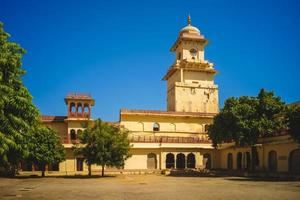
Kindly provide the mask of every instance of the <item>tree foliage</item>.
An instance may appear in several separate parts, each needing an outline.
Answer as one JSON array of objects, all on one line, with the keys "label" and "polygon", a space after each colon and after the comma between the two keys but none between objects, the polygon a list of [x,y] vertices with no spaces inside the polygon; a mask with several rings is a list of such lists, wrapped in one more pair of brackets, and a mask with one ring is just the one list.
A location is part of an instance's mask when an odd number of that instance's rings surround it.
[{"label": "tree foliage", "polygon": [[289,134],[297,141],[300,142],[300,106],[296,106],[294,105],[287,109],[287,121],[289,129],[288,130]]},{"label": "tree foliage", "polygon": [[22,82],[21,78],[25,74],[25,70],[21,68],[22,63],[20,62],[25,51],[21,46],[16,43],[8,41],[11,36],[3,30],[3,23],[0,22],[0,166],[4,167],[9,170],[14,174],[17,165],[20,159],[28,154],[27,141],[28,137],[32,131],[32,127],[38,122],[38,111],[32,102],[32,98],[29,92]]},{"label": "tree foliage", "polygon": [[[88,128],[78,135],[80,143],[75,146],[75,153],[84,157],[88,166],[92,164],[100,165],[102,168],[102,176],[104,176],[104,172],[105,166],[114,167],[123,167],[126,159],[130,157],[130,152],[129,154],[130,146],[130,142],[128,139],[128,135],[127,131],[123,130],[118,127],[104,123],[99,119],[94,122],[93,126]],[[91,173],[89,166],[89,174]]]},{"label": "tree foliage", "polygon": [[42,176],[46,175],[45,174],[45,169],[46,165],[53,164],[57,164],[65,160],[65,150],[62,144],[61,145],[61,140],[57,132],[43,125],[38,125],[35,129],[29,140],[29,154],[27,160],[37,165],[42,172]]},{"label": "tree foliage", "polygon": [[237,146],[248,146],[252,147],[252,164],[255,164],[254,160],[255,148],[254,148],[257,143],[259,137],[271,136],[286,129],[287,125],[284,118],[285,106],[284,102],[279,97],[275,96],[273,92],[269,92],[262,89],[256,97],[243,96],[238,98],[230,98],[226,100],[224,107],[214,118],[213,124],[209,126],[208,134],[212,141],[215,148],[221,143],[234,141]]}]

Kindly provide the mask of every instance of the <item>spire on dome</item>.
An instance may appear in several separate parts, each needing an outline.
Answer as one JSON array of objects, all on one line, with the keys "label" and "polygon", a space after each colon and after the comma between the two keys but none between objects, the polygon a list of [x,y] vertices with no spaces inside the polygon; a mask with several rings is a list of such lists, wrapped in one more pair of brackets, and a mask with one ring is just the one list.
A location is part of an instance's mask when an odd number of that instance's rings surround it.
[{"label": "spire on dome", "polygon": [[191,18],[189,13],[188,18],[188,25],[191,25]]}]

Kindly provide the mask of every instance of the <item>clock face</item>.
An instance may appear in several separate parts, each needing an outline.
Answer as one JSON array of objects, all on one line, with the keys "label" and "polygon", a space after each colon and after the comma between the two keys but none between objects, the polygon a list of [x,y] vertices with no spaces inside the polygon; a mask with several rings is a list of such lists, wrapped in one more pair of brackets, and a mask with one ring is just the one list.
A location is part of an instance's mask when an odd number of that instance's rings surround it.
[{"label": "clock face", "polygon": [[190,52],[191,56],[195,57],[197,53],[197,50],[195,49],[191,49]]}]

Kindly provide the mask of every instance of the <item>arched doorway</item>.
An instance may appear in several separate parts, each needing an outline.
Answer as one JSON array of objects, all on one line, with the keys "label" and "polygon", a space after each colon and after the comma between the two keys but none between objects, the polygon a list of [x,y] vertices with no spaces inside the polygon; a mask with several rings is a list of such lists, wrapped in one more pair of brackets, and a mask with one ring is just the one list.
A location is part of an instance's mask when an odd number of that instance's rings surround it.
[{"label": "arched doorway", "polygon": [[238,170],[242,169],[242,154],[243,153],[239,152],[237,154],[237,168]]},{"label": "arched doorway", "polygon": [[276,151],[273,150],[269,152],[268,157],[268,167],[269,171],[277,171],[277,155]]},{"label": "arched doorway", "polygon": [[300,174],[300,149],[295,149],[297,150],[294,150],[290,153],[289,158],[289,170],[291,173]]},{"label": "arched doorway", "polygon": [[245,164],[244,162],[244,168],[248,170],[250,170],[251,166],[251,161],[250,152],[246,152],[245,154],[244,152],[244,160]]},{"label": "arched doorway", "polygon": [[177,153],[176,162],[176,168],[179,169],[184,169],[185,167],[185,155],[183,153],[179,153],[178,155]]},{"label": "arched doorway", "polygon": [[195,155],[193,153],[189,153],[187,156],[187,168],[195,168],[195,161],[196,163],[195,159]]},{"label": "arched doorway", "polygon": [[147,169],[156,169],[157,167],[157,163],[156,154],[152,153],[149,153],[147,156]]},{"label": "arched doorway", "polygon": [[174,154],[170,153],[169,152],[166,156],[166,168],[168,169],[176,167],[175,166],[175,159]]},{"label": "arched doorway", "polygon": [[232,153],[228,153],[227,158],[227,169],[232,170],[233,168],[233,157]]},{"label": "arched doorway", "polygon": [[207,169],[211,169],[211,155],[207,153],[205,154],[203,155],[205,156],[203,156],[206,161],[206,163],[205,166],[206,164],[205,168]]}]

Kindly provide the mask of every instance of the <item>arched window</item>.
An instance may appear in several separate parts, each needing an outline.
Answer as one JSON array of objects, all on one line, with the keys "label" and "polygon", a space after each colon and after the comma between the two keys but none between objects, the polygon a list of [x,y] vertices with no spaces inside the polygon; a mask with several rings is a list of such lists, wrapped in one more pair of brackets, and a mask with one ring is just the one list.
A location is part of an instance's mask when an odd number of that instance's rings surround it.
[{"label": "arched window", "polygon": [[175,166],[175,159],[174,154],[170,153],[169,152],[166,156],[166,168],[168,169],[176,167]]},{"label": "arched window", "polygon": [[242,154],[243,153],[239,152],[237,154],[237,168],[238,170],[242,169]]},{"label": "arched window", "polygon": [[71,103],[70,106],[70,111],[71,113],[75,113],[76,112],[76,108],[75,103]]},{"label": "arched window", "polygon": [[209,125],[207,124],[205,124],[204,127],[204,131],[207,132],[208,130]]},{"label": "arched window", "polygon": [[184,169],[186,167],[185,164],[185,155],[183,153],[179,153],[178,155],[177,153],[176,162],[176,168],[179,169]]},{"label": "arched window", "polygon": [[76,135],[76,131],[73,129],[71,129],[70,134],[71,141],[72,140],[76,140],[77,139]]},{"label": "arched window", "polygon": [[149,153],[147,156],[147,169],[156,169],[157,167],[157,163],[156,154],[152,153]]},{"label": "arched window", "polygon": [[153,131],[160,131],[160,127],[158,123],[156,121],[153,125]]},{"label": "arched window", "polygon": [[187,168],[195,168],[196,161],[195,160],[195,155],[193,153],[189,153],[187,156]]},{"label": "arched window", "polygon": [[289,156],[289,171],[294,174],[300,174],[300,149],[296,149],[292,151]]},{"label": "arched window", "polygon": [[145,123],[141,122],[136,123],[138,124],[138,131],[144,131],[144,124]]},{"label": "arched window", "polygon": [[233,157],[232,153],[228,153],[227,158],[227,169],[232,170],[233,168]]},{"label": "arched window", "polygon": [[273,150],[269,152],[268,157],[268,166],[269,170],[273,172],[277,171],[277,155],[276,151]]},{"label": "arched window", "polygon": [[177,132],[176,131],[176,125],[174,123],[170,123],[171,131]]},{"label": "arched window", "polygon": [[203,156],[205,164],[205,168],[207,169],[211,169],[211,155],[208,153],[204,154]]}]

